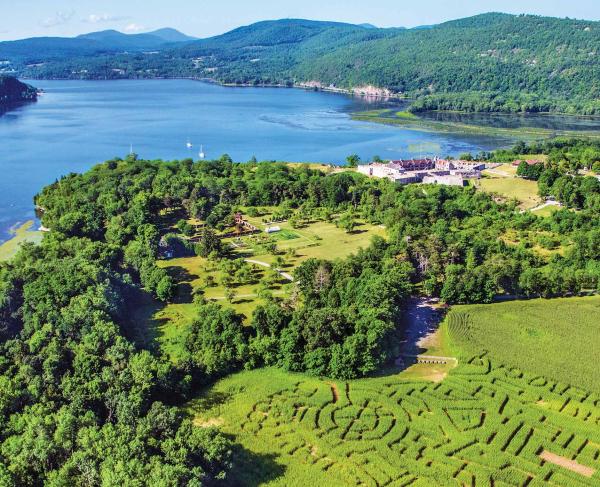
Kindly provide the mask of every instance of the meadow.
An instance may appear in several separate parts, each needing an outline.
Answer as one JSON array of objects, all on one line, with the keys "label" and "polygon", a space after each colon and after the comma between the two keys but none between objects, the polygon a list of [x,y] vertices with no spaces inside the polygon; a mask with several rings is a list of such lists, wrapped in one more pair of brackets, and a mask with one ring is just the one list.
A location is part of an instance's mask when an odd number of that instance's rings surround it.
[{"label": "meadow", "polygon": [[600,297],[455,307],[441,326],[460,362],[442,382],[427,380],[391,368],[376,377],[346,382],[311,377],[271,368],[241,372],[223,379],[201,393],[188,407],[198,427],[217,425],[234,438],[240,447],[233,480],[242,485],[291,486],[295,485],[434,486],[592,486],[600,483],[600,389],[585,386],[580,377],[592,377],[600,343],[597,320]]},{"label": "meadow", "polygon": [[[368,247],[373,236],[386,237],[385,227],[372,225],[357,220],[355,229],[349,233],[335,225],[334,221],[313,221],[294,229],[289,221],[279,222],[271,224],[280,227],[280,232],[272,234],[272,238],[280,252],[286,254],[287,269],[291,269],[303,261],[310,258],[333,260],[346,257],[359,249]],[[241,238],[242,247],[234,251],[241,255],[250,254],[252,258],[270,263],[274,261],[275,257],[272,253],[266,252],[257,245],[256,237],[250,236]],[[272,209],[268,209],[261,217],[246,217],[249,222],[260,228],[264,228],[263,219],[269,219]]]},{"label": "meadow", "polygon": [[527,180],[516,176],[516,167],[506,164],[494,169],[487,170],[483,172],[484,177],[476,183],[480,190],[495,194],[507,200],[514,199],[518,201],[521,209],[526,210],[534,208],[541,204],[542,200],[538,195],[537,181]]},{"label": "meadow", "polygon": [[[264,279],[270,272],[272,277],[266,290],[270,295],[281,298],[289,293],[290,278],[294,268],[309,257],[332,260],[345,257],[368,246],[373,236],[385,236],[385,228],[358,221],[354,231],[349,233],[337,227],[333,221],[311,221],[298,228],[293,228],[288,221],[276,223],[282,230],[269,236],[264,233],[222,238],[222,242],[230,251],[223,261],[245,260],[251,278],[243,283],[233,281],[230,296],[223,280],[229,271],[217,262],[198,256],[158,260],[157,265],[167,270],[174,278],[177,285],[174,298],[167,304],[161,304],[147,297],[141,299],[134,312],[133,324],[137,341],[149,347],[154,341],[175,363],[181,357],[187,329],[195,317],[194,294],[200,293],[207,301],[214,301],[224,306],[234,308],[236,312],[245,316],[245,322],[249,321],[256,306],[264,301]],[[263,230],[262,218],[269,218],[273,209],[269,209],[260,217],[244,217]],[[276,250],[267,251],[265,247],[270,243],[275,244]],[[275,267],[275,262],[281,274],[274,273],[268,266]]]}]

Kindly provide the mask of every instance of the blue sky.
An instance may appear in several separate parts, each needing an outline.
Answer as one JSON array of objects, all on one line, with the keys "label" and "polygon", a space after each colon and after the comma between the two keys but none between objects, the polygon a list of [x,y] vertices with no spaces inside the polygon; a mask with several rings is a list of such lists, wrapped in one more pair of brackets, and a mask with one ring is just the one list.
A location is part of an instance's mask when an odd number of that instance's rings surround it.
[{"label": "blue sky", "polygon": [[0,0],[2,15],[0,19],[0,41],[35,36],[71,36],[96,30],[113,29],[129,32],[143,32],[166,26],[173,27],[198,37],[205,37],[221,33],[236,27],[260,20],[291,17],[359,23],[367,22],[384,27],[425,25],[491,11],[539,14],[543,15],[600,20],[600,0],[420,0],[416,1],[398,0],[293,0],[160,0]]}]

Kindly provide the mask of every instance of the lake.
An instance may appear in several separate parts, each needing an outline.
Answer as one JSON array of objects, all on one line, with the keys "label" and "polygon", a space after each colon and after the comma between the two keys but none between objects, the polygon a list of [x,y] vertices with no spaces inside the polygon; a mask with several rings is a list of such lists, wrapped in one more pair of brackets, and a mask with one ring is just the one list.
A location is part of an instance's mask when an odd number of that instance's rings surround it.
[{"label": "lake", "polygon": [[[368,101],[337,94],[289,89],[265,88],[232,88],[188,80],[129,80],[125,81],[35,81],[34,85],[47,91],[38,102],[19,107],[0,116],[0,241],[9,237],[9,229],[14,225],[34,217],[32,198],[39,189],[64,174],[83,171],[97,163],[116,156],[124,157],[132,147],[143,158],[170,160],[197,156],[202,144],[207,158],[215,158],[227,152],[235,161],[246,161],[255,156],[260,160],[342,163],[348,154],[357,153],[365,160],[376,154],[386,159],[424,155],[457,155],[463,152],[476,152],[511,144],[510,140],[491,137],[422,132],[350,120],[349,112],[368,107]],[[188,140],[194,145],[190,150],[185,146]]]}]

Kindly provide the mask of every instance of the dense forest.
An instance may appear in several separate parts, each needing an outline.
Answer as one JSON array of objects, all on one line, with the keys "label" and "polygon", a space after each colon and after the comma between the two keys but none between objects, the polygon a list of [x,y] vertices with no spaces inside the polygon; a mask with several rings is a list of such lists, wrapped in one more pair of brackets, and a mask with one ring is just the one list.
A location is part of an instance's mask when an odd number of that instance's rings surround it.
[{"label": "dense forest", "polygon": [[349,89],[370,85],[393,94],[417,98],[413,111],[438,109],[447,110],[511,112],[562,112],[584,114],[600,114],[600,89],[597,57],[600,51],[600,22],[522,15],[518,16],[492,13],[444,23],[429,28],[405,29],[380,29],[340,23],[297,20],[267,21],[236,29],[223,35],[173,46],[165,46],[151,52],[141,51],[129,53],[97,52],[92,55],[56,55],[51,59],[42,59],[39,54],[14,54],[15,45],[0,42],[0,59],[9,59],[19,72],[29,77],[82,78],[127,78],[172,77],[209,78],[223,83],[256,85],[275,84],[286,86],[303,85]]},{"label": "dense forest", "polygon": [[0,108],[15,104],[30,101],[35,101],[37,98],[37,90],[33,87],[20,81],[13,77],[5,76],[0,76]]},{"label": "dense forest", "polygon": [[[195,428],[179,408],[196,387],[237,369],[268,366],[344,379],[370,374],[395,355],[395,337],[406,297],[416,294],[438,296],[448,303],[489,302],[498,294],[556,296],[600,289],[600,185],[594,177],[579,178],[572,173],[587,149],[598,151],[597,147],[558,143],[544,147],[553,154],[546,170],[552,172],[553,184],[539,187],[553,193],[560,178],[577,187],[578,198],[565,197],[578,211],[563,209],[546,218],[517,212],[514,202],[502,203],[472,188],[412,185],[404,187],[351,172],[331,173],[274,163],[233,163],[227,155],[216,161],[141,161],[134,155],[101,163],[84,174],[69,174],[40,191],[35,203],[43,209],[42,224],[52,229],[40,245],[26,244],[13,261],[0,264],[0,485],[214,485],[227,480],[237,449],[214,428]],[[253,208],[267,205],[281,207],[293,218],[298,211],[316,218],[360,219],[387,226],[388,239],[375,237],[370,246],[347,258],[333,261],[309,259],[295,269],[295,291],[287,298],[267,297],[245,325],[235,310],[195,297],[196,317],[187,335],[184,358],[176,366],[158,352],[136,341],[129,315],[144,294],[168,302],[173,294],[173,278],[156,264],[161,240],[176,225],[184,233],[170,236],[185,241],[186,217],[204,220],[205,228],[193,251],[216,261],[227,259],[227,249],[219,245],[218,232],[231,225],[233,213],[242,206]],[[540,253],[536,248],[554,249],[562,245],[563,252]],[[563,158],[577,154],[577,163],[564,163]],[[516,147],[521,152],[541,147]],[[506,235],[520,235],[517,243]],[[508,157],[508,152],[488,156]],[[168,220],[183,215],[179,223]]]}]

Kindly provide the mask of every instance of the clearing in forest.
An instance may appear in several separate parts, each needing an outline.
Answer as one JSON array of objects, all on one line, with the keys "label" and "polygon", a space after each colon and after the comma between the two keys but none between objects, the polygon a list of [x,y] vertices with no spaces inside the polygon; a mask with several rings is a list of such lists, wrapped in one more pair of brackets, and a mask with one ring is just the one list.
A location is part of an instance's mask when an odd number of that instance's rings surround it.
[{"label": "clearing in forest", "polygon": [[506,164],[494,169],[488,170],[483,173],[484,177],[477,182],[478,188],[483,191],[495,194],[507,200],[516,199],[519,203],[519,207],[524,210],[535,208],[543,201],[538,195],[538,187],[536,181],[524,179],[516,176],[516,167]]},{"label": "clearing in forest", "polygon": [[[234,309],[249,321],[256,306],[265,300],[262,293],[267,292],[275,297],[284,297],[289,294],[291,276],[295,267],[308,258],[318,258],[332,260],[345,257],[369,245],[373,236],[385,237],[385,228],[356,220],[354,231],[348,232],[336,226],[334,217],[332,221],[306,221],[298,228],[293,228],[288,221],[273,223],[282,230],[270,235],[264,233],[243,235],[238,238],[222,237],[222,245],[229,250],[229,254],[218,261],[196,256],[175,258],[156,261],[159,266],[167,269],[176,282],[175,298],[167,306],[146,297],[136,308],[133,321],[138,341],[148,346],[154,342],[175,362],[181,357],[187,330],[196,314],[193,302],[194,294],[199,292],[206,299]],[[273,207],[261,217],[246,218],[262,230],[266,227],[261,218],[269,219]],[[274,244],[276,248],[268,250],[268,244]],[[230,233],[233,229],[225,229],[224,234]],[[173,230],[172,226],[165,224],[166,228]]]}]

